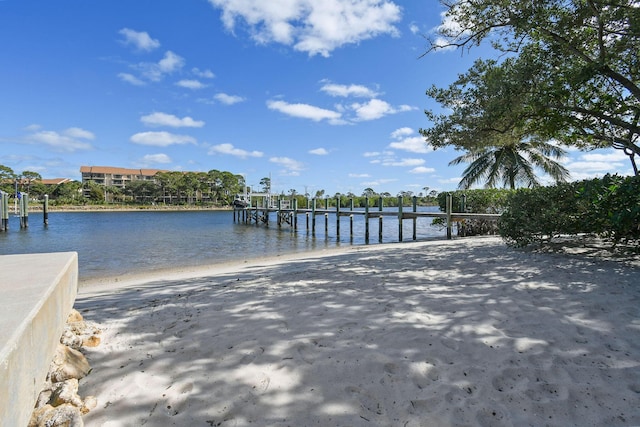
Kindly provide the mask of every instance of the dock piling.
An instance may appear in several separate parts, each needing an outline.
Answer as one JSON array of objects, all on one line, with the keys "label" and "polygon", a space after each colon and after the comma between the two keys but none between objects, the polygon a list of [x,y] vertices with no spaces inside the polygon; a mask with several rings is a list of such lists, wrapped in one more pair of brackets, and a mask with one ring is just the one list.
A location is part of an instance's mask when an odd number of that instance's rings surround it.
[{"label": "dock piling", "polygon": [[[43,222],[45,226],[48,226],[48,206],[49,198],[48,194],[44,194],[43,207]],[[235,212],[234,214],[234,223],[235,221]]]},{"label": "dock piling", "polygon": [[[412,223],[413,221],[413,234],[412,238],[414,241],[417,240],[417,217],[413,215]],[[413,196],[412,201],[412,212],[415,213],[417,212],[417,196]]]},{"label": "dock piling", "polygon": [[336,235],[339,240],[340,232],[340,196],[336,197]]},{"label": "dock piling", "polygon": [[365,225],[365,243],[369,244],[369,198],[365,196],[365,211],[364,215]]},{"label": "dock piling", "polygon": [[383,210],[383,200],[384,200],[382,196],[380,196],[378,202],[378,206],[380,214],[378,218],[379,226],[378,231],[379,229],[379,242],[382,242],[383,238],[383,218],[382,214]]},{"label": "dock piling", "polygon": [[28,193],[19,192],[20,198],[19,206],[20,218],[20,228],[28,228],[28,202],[29,198]]},{"label": "dock piling", "polygon": [[398,238],[401,243],[403,240],[403,197],[398,195]]},{"label": "dock piling", "polygon": [[447,229],[446,231],[447,235],[447,239],[452,239],[452,195],[451,193],[447,193],[446,198],[446,217]]},{"label": "dock piling", "polygon": [[0,231],[8,231],[8,220],[9,216],[8,207],[8,194],[4,192],[0,191]]}]

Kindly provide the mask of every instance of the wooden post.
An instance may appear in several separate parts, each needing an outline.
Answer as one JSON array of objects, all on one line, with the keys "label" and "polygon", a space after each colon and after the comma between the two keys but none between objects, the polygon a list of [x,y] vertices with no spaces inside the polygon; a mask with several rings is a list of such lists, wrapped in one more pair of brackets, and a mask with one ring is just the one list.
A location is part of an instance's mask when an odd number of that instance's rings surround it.
[{"label": "wooden post", "polygon": [[351,213],[349,217],[350,219],[350,239],[353,240],[353,233],[354,217],[353,213],[354,207],[354,201],[352,197],[350,200],[350,209]]},{"label": "wooden post", "polygon": [[[48,226],[48,206],[49,198],[48,194],[45,194],[44,196],[43,207],[43,221],[45,226]],[[234,215],[234,223],[235,221],[235,213]]]},{"label": "wooden post", "polygon": [[5,226],[6,226],[4,218],[4,207],[6,203],[5,200],[5,193],[1,191],[0,192],[0,231],[6,231]]},{"label": "wooden post", "polygon": [[[460,204],[460,212],[466,213],[466,194],[462,194]],[[462,220],[461,223],[462,224],[461,229],[461,235],[466,238],[466,224],[465,220]]]},{"label": "wooden post", "polygon": [[4,231],[8,231],[9,227],[9,200],[8,193],[3,193],[2,195],[4,202],[2,208],[2,219],[3,227]]},{"label": "wooden post", "polygon": [[282,223],[281,216],[281,201],[280,196],[277,201],[277,224],[278,228],[281,228],[281,221]]},{"label": "wooden post", "polygon": [[29,198],[28,193],[22,193],[21,191],[20,196],[21,194],[20,203],[20,224],[21,228],[28,228],[28,208]]},{"label": "wooden post", "polygon": [[399,240],[401,243],[403,240],[403,218],[404,220],[403,213],[403,198],[402,196],[398,196],[398,222],[399,226],[398,230]]},{"label": "wooden post", "polygon": [[328,205],[329,207],[328,203],[329,197],[325,198],[325,211],[324,215],[325,221],[325,238],[328,238]]},{"label": "wooden post", "polygon": [[312,234],[315,235],[316,223],[316,214],[317,200],[315,197],[312,202]]},{"label": "wooden post", "polygon": [[447,193],[446,198],[446,208],[447,234],[447,239],[452,239],[452,197],[451,193]]},{"label": "wooden post", "polygon": [[336,236],[339,241],[340,231],[340,196],[336,197]]},{"label": "wooden post", "polygon": [[365,212],[364,216],[365,224],[365,243],[369,244],[369,198],[365,196]]},{"label": "wooden post", "polygon": [[[417,217],[414,216],[412,221],[413,223],[413,235],[412,237],[414,241],[417,240]],[[417,196],[413,196],[412,201],[412,208],[414,213],[418,212],[417,211]]]},{"label": "wooden post", "polygon": [[[383,238],[383,217],[381,213],[378,220],[379,222],[379,242],[382,242]],[[379,198],[378,205],[380,214],[383,210],[383,198],[381,195]]]},{"label": "wooden post", "polygon": [[297,231],[297,218],[298,202],[297,198],[294,197],[293,202],[293,227],[294,231]]}]

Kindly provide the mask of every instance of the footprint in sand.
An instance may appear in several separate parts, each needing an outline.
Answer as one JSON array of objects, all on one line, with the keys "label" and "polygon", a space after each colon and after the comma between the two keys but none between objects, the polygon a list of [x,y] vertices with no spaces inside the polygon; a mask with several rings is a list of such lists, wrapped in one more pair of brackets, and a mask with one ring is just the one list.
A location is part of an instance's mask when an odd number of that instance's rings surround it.
[{"label": "footprint in sand", "polygon": [[442,406],[443,400],[437,396],[436,398],[411,400],[409,406],[407,409],[407,413],[414,415],[419,415],[423,414],[426,416],[435,412]]},{"label": "footprint in sand", "polygon": [[501,373],[492,380],[492,384],[495,390],[502,392],[509,392],[519,388],[520,385],[524,385],[529,382],[528,378],[518,369],[504,369]]},{"label": "footprint in sand", "polygon": [[256,358],[263,354],[265,350],[263,347],[259,347],[259,348],[254,350],[249,353],[244,355],[240,361],[239,363],[242,364],[249,364],[253,362]]},{"label": "footprint in sand", "polygon": [[314,351],[307,344],[301,343],[295,346],[296,350],[299,356],[305,363],[309,364],[313,364],[314,362]]},{"label": "footprint in sand", "polygon": [[526,396],[533,401],[542,403],[559,400],[566,400],[569,394],[568,389],[564,385],[552,383],[540,383],[536,383],[536,384],[528,389],[525,393]]},{"label": "footprint in sand", "polygon": [[442,345],[449,349],[454,351],[458,351],[459,349],[459,345],[458,341],[452,339],[446,338],[442,338],[441,341]]},{"label": "footprint in sand", "polygon": [[358,387],[354,386],[349,386],[345,388],[346,392],[354,397],[360,403],[361,407],[371,414],[382,415],[384,411],[382,406],[380,402],[372,395],[364,390]]},{"label": "footprint in sand", "polygon": [[399,369],[398,365],[394,363],[386,363],[383,368],[386,373],[394,375],[398,373]]}]

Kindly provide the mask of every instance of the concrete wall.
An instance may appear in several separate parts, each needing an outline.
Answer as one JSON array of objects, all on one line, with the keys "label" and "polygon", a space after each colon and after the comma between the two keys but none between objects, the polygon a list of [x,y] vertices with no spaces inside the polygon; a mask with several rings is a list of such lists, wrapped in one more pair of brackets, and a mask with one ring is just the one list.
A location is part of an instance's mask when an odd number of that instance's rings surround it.
[{"label": "concrete wall", "polygon": [[26,427],[38,395],[42,388],[57,345],[63,332],[68,315],[73,306],[77,294],[78,272],[78,261],[76,252],[0,256],[0,425],[7,427]]}]

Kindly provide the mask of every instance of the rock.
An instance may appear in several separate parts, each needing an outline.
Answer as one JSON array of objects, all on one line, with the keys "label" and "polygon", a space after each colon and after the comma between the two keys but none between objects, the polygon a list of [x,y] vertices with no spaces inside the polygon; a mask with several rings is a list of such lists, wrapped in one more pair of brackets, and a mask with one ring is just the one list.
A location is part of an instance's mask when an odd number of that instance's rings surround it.
[{"label": "rock", "polygon": [[87,396],[84,400],[82,407],[80,408],[80,412],[84,415],[91,411],[92,410],[97,406],[97,398],[94,396]]},{"label": "rock", "polygon": [[29,427],[85,427],[81,415],[80,410],[74,406],[69,404],[64,404],[57,407],[46,405],[38,409],[34,412],[28,426]]},{"label": "rock", "polygon": [[79,322],[84,320],[82,315],[75,309],[72,309],[67,319],[67,323]]},{"label": "rock", "polygon": [[69,329],[65,329],[61,338],[60,343],[76,350],[79,350],[82,346],[83,342],[83,338],[75,333]]},{"label": "rock", "polygon": [[55,383],[49,403],[50,404],[55,407],[65,404],[71,404],[81,409],[84,403],[78,394],[79,383],[77,378],[72,378],[59,383]]},{"label": "rock", "polygon": [[97,347],[101,342],[101,338],[95,335],[89,336],[91,337],[85,338],[82,342],[82,346],[87,347]]},{"label": "rock", "polygon": [[91,370],[88,361],[79,350],[82,346],[91,347],[99,346],[101,340],[98,335],[102,332],[92,322],[85,322],[81,314],[76,310],[72,310],[68,317],[66,327],[58,345],[45,382],[43,388],[38,397],[32,417],[28,425],[30,427],[83,427],[82,415],[86,414],[97,406],[97,399],[93,396],[89,396],[83,400],[78,394],[79,379],[85,377]]},{"label": "rock", "polygon": [[64,345],[58,344],[50,372],[50,377],[52,382],[61,382],[71,378],[79,379],[84,377],[89,373],[91,369],[88,362],[83,354],[78,351]]}]

